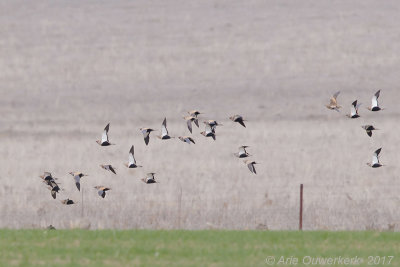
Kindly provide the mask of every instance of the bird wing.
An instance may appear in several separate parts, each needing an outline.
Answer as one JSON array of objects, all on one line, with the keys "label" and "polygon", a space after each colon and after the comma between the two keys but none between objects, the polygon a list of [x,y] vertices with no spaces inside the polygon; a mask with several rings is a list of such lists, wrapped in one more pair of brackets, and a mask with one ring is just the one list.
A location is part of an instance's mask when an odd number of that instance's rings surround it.
[{"label": "bird wing", "polygon": [[353,116],[357,114],[357,100],[355,100],[352,104],[351,109],[350,116]]},{"label": "bird wing", "polygon": [[245,147],[244,146],[240,146],[242,147],[239,147],[239,151],[238,155],[240,156],[241,155],[245,155],[246,153]]},{"label": "bird wing", "polygon": [[379,91],[372,97],[372,101],[371,108],[378,107],[378,102],[379,92],[381,91]]},{"label": "bird wing", "polygon": [[137,164],[136,163],[134,156],[134,149],[133,144],[129,152],[129,165],[133,164]]},{"label": "bird wing", "polygon": [[194,119],[194,122],[197,127],[199,127],[198,119],[196,119],[198,118]]},{"label": "bird wing", "polygon": [[79,183],[81,178],[79,175],[75,175],[74,178],[75,182]]},{"label": "bird wing", "polygon": [[51,190],[51,194],[54,200],[55,198],[56,200],[56,191],[55,190]]},{"label": "bird wing", "polygon": [[241,121],[237,121],[244,127],[246,127],[243,121],[244,120],[239,120]]},{"label": "bird wing", "polygon": [[149,141],[149,133],[146,133],[148,134],[144,136],[144,140],[146,145],[148,145]]},{"label": "bird wing", "polygon": [[167,136],[168,134],[166,119],[167,118],[165,118],[162,124],[161,129],[161,134],[162,138],[163,136]]},{"label": "bird wing", "polygon": [[106,130],[105,128],[102,135],[101,143],[107,142],[109,141],[108,136],[108,129],[106,126]]},{"label": "bird wing", "polygon": [[337,101],[335,97],[332,97],[330,100],[330,106],[336,106],[337,105]]},{"label": "bird wing", "polygon": [[256,171],[253,163],[251,162],[252,163],[248,163],[247,165],[250,171],[256,174]]},{"label": "bird wing", "polygon": [[116,172],[114,168],[110,165],[109,166],[109,170],[115,174],[116,174]]},{"label": "bird wing", "polygon": [[211,126],[209,126],[211,125],[207,123],[205,127],[205,131],[206,135],[211,134],[209,133],[213,133],[213,130]]},{"label": "bird wing", "polygon": [[80,176],[79,175],[75,175],[74,178],[76,186],[80,192]]},{"label": "bird wing", "polygon": [[376,150],[373,155],[372,164],[373,165],[379,163],[379,154],[381,150],[381,147],[380,149]]},{"label": "bird wing", "polygon": [[339,91],[335,93],[332,97],[335,101],[336,102],[337,97],[340,93],[340,91]]},{"label": "bird wing", "polygon": [[376,98],[379,98],[380,94],[380,90],[378,90],[375,94]]},{"label": "bird wing", "polygon": [[188,121],[187,119],[187,125],[190,132],[191,134],[192,132],[192,126],[190,118]]}]

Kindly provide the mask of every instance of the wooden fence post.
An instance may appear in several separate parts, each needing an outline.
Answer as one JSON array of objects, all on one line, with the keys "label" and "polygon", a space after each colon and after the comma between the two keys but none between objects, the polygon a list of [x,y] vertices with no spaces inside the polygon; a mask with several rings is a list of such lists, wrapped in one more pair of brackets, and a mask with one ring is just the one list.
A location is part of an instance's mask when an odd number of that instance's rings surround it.
[{"label": "wooden fence post", "polygon": [[302,230],[303,218],[303,184],[300,184],[300,205],[299,222],[299,230]]}]

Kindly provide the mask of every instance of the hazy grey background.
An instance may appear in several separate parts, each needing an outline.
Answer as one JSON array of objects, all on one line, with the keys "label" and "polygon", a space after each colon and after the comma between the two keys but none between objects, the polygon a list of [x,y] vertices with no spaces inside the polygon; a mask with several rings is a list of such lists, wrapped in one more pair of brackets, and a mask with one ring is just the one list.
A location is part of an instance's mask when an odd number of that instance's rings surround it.
[{"label": "hazy grey background", "polygon": [[[80,227],[99,228],[165,228],[294,229],[298,227],[299,184],[304,182],[304,229],[387,229],[390,223],[400,228],[399,199],[399,136],[400,30],[397,18],[400,10],[399,1],[144,1],[50,1],[0,1],[0,213],[0,227],[20,228],[54,226],[58,228]],[[167,117],[170,134],[176,136],[189,134],[182,116],[191,108],[205,112],[202,119],[215,119],[223,123],[215,142],[199,134],[201,129],[194,128],[195,145],[187,145],[178,140],[160,141],[152,135],[149,146],[145,146],[139,128],[148,127],[159,129],[163,118]],[[59,177],[64,189],[54,201],[38,176],[47,170]],[[250,145],[249,151],[260,164],[256,166],[258,175],[251,174],[243,162],[232,155],[239,145]],[[81,195],[75,187],[70,171],[81,171],[90,175],[82,179],[84,194],[83,215]],[[136,160],[145,167],[131,171],[124,167],[131,144],[135,145]],[[382,89],[380,103],[386,110],[376,113],[365,110],[377,89]],[[366,167],[374,150],[382,146],[381,162],[388,165],[377,170]],[[110,121],[110,139],[116,146],[101,148],[95,142]],[[355,98],[362,102],[359,120],[350,120],[345,116]],[[331,95],[341,89],[338,101],[344,107],[340,113],[325,108]],[[158,185],[145,185],[140,180],[148,172],[157,172]],[[238,113],[248,119],[247,129],[230,121],[227,117]],[[380,129],[370,139],[359,126],[370,122]],[[95,184],[113,187],[104,200],[98,197]],[[99,168],[104,162],[116,165],[118,176]],[[58,201],[68,197],[80,202],[77,206],[64,206]]]}]

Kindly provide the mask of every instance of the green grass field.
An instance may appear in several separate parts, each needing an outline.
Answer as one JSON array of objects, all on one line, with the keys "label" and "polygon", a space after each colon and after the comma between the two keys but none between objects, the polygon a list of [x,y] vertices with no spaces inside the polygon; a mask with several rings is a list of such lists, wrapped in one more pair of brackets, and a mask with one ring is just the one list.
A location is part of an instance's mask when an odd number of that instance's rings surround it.
[{"label": "green grass field", "polygon": [[[105,230],[94,231],[82,230],[0,230],[0,266],[179,266],[321,266],[322,264],[312,264],[311,259],[303,256],[327,258],[343,257],[363,259],[363,264],[346,264],[340,261],[326,266],[400,266],[400,233],[384,232],[281,232],[259,231],[166,231],[132,230],[123,231]],[[286,264],[277,262],[283,257],[288,260]],[[267,257],[272,262],[266,262]],[[293,263],[297,257],[298,263]],[[303,258],[307,264],[302,264]]]}]

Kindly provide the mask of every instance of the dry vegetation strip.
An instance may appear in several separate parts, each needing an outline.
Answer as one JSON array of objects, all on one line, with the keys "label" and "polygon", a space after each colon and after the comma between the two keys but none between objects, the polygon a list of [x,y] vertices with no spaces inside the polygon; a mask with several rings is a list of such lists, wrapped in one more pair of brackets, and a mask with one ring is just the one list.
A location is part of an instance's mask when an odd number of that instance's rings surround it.
[{"label": "dry vegetation strip", "polygon": [[[0,266],[56,265],[65,266],[77,266],[81,265],[90,266],[268,266],[265,262],[266,257],[273,256],[277,259],[281,256],[288,258],[292,256],[301,259],[305,256],[320,257],[353,257],[357,256],[367,260],[369,256],[395,256],[389,266],[400,266],[400,234],[385,232],[275,232],[253,231],[166,231],[132,230],[123,231],[105,230],[91,231],[77,230],[0,230]],[[369,266],[365,263],[357,266]]]}]

